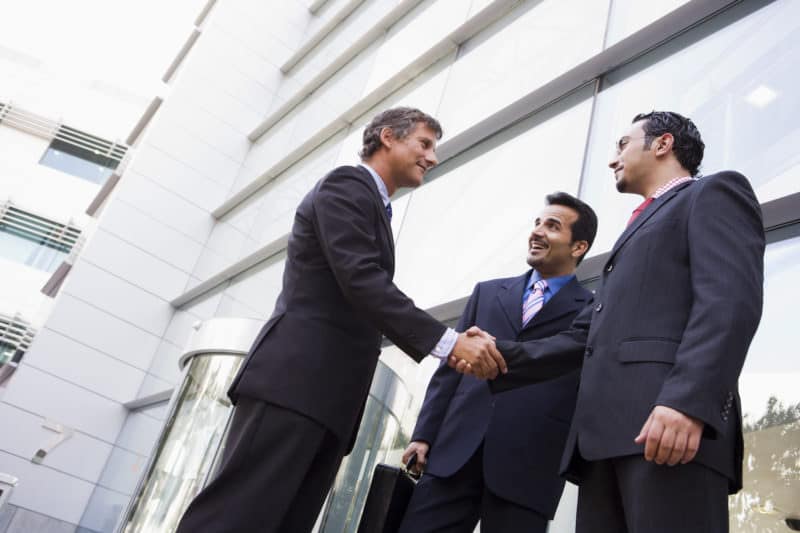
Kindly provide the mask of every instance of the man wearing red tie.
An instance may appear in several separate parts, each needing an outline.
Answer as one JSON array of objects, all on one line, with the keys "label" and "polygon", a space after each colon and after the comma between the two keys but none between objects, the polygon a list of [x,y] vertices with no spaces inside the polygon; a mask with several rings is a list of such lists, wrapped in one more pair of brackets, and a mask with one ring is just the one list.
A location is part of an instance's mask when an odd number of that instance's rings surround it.
[{"label": "man wearing red tie", "polygon": [[[761,317],[765,239],[759,204],[746,177],[729,170],[696,179],[705,146],[693,122],[674,112],[654,112],[636,116],[631,127],[618,141],[616,154],[610,163],[619,192],[641,195],[644,200],[615,244],[603,268],[601,284],[593,304],[580,313],[570,329],[547,339],[522,343],[497,340],[497,346],[508,363],[509,373],[490,383],[494,393],[560,375],[582,365],[576,409],[561,466],[562,473],[580,484],[577,521],[577,533],[715,533],[728,531],[727,495],[741,489],[743,448],[740,404],[737,383],[749,345]],[[450,364],[469,372],[471,366],[451,358]]]}]

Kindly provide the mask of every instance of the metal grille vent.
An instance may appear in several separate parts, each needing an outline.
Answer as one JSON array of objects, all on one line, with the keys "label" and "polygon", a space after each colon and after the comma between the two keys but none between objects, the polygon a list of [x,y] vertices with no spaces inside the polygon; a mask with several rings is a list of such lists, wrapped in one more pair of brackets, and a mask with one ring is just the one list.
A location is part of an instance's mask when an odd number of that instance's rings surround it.
[{"label": "metal grille vent", "polygon": [[19,315],[11,316],[5,315],[0,313],[0,366],[7,365],[16,367],[29,347],[35,334],[35,330],[31,327],[30,323],[23,319]]},{"label": "metal grille vent", "polygon": [[122,161],[128,149],[126,145],[107,140],[68,126],[60,124],[58,122],[9,104],[0,104],[0,124],[8,126],[45,139],[58,141],[74,148],[69,151],[75,153],[75,149],[85,153],[76,155],[87,155],[111,160],[105,165],[114,168]]},{"label": "metal grille vent", "polygon": [[72,250],[78,241],[82,230],[67,224],[63,224],[26,212],[7,203],[0,207],[0,228],[7,232],[29,240],[34,240],[45,246],[68,253]]}]

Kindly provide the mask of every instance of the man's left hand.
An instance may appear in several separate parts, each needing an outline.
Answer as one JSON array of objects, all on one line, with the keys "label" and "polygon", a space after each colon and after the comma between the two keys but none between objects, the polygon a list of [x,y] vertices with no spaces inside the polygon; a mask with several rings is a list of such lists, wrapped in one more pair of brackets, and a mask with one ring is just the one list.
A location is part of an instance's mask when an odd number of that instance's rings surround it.
[{"label": "man's left hand", "polygon": [[659,465],[666,464],[673,466],[679,463],[685,464],[693,460],[699,448],[704,423],[677,410],[664,406],[658,405],[653,410],[635,440],[637,444],[645,444],[644,455],[646,460],[653,461]]}]

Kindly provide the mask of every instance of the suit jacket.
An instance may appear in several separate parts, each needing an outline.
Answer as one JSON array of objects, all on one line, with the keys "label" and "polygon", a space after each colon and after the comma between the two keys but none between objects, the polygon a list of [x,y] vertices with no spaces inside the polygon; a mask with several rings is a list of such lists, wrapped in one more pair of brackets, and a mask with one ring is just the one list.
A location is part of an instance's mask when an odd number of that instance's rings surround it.
[{"label": "suit jacket", "polygon": [[737,172],[725,171],[676,187],[653,202],[618,238],[603,269],[602,283],[593,305],[581,312],[570,329],[547,340],[523,344],[498,341],[498,347],[508,361],[510,371],[492,384],[497,391],[558,374],[582,364],[581,383],[572,426],[561,470],[579,479],[581,463],[576,451],[589,460],[641,454],[644,448],[633,441],[655,405],[669,406],[704,422],[704,434],[695,460],[729,477],[731,493],[740,489],[743,447],[740,404],[737,383],[748,348],[761,317],[765,239],[759,204],[746,178]]},{"label": "suit jacket", "polygon": [[[483,469],[485,483],[496,495],[553,518],[565,481],[557,474],[575,404],[579,375],[576,370],[560,378],[493,396],[486,382],[470,376],[463,376],[443,363],[431,379],[412,439],[431,443],[426,472],[439,477],[450,477],[470,459],[483,441]],[[522,341],[550,336],[568,327],[577,314],[593,296],[574,279],[560,289],[523,329],[521,321],[523,291],[531,272],[519,276],[482,282],[476,286],[468,302],[458,327],[461,332],[475,324],[498,338]]]},{"label": "suit jacket", "polygon": [[445,331],[445,326],[420,309],[393,284],[394,246],[390,222],[373,178],[364,167],[343,166],[332,170],[307,194],[297,209],[288,245],[282,288],[273,314],[257,337],[229,392],[232,401],[244,395],[290,409],[316,420],[332,432],[351,449],[377,363],[383,333],[417,362],[433,349]]}]

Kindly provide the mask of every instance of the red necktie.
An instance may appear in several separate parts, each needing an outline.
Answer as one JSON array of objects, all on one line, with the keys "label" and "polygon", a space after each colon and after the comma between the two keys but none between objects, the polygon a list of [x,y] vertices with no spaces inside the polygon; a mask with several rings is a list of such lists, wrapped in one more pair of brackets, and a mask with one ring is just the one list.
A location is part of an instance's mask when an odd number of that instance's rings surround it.
[{"label": "red necktie", "polygon": [[643,201],[633,212],[630,218],[627,223],[627,226],[629,226],[646,208],[648,206],[654,201],[654,197],[650,197]]}]

